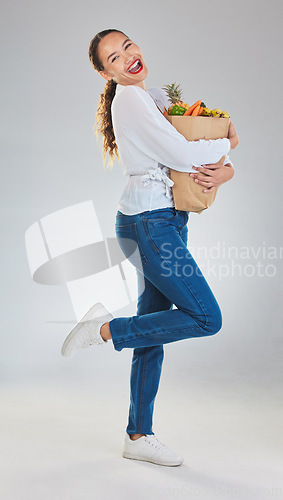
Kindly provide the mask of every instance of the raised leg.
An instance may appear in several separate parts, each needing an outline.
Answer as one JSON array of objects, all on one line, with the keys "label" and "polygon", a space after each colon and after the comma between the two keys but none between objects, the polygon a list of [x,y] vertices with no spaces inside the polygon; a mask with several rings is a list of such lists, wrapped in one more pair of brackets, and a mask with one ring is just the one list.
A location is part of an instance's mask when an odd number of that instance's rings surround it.
[{"label": "raised leg", "polygon": [[[134,348],[133,353],[130,382],[130,403],[128,425],[126,431],[129,434],[153,434],[152,429],[152,418],[155,398],[158,390],[163,360],[164,355],[163,344],[157,346]],[[148,280],[145,277],[144,290],[139,297],[137,310],[137,314],[141,315],[164,310],[168,310],[172,308],[172,303]],[[144,280],[138,271],[138,285]]]}]

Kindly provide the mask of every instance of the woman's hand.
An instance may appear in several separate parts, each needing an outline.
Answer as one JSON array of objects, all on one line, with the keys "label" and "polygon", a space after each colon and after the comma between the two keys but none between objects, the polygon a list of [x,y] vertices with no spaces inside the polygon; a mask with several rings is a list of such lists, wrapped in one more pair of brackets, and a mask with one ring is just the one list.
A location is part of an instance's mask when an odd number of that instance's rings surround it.
[{"label": "woman's hand", "polygon": [[234,124],[230,121],[228,132],[228,138],[230,141],[231,145],[231,149],[235,149],[238,145],[239,143],[239,139],[236,132]]},{"label": "woman's hand", "polygon": [[228,181],[232,178],[234,174],[234,170],[231,164],[226,164],[225,166],[219,163],[214,164],[210,164],[203,167],[192,167],[199,172],[195,173],[190,173],[190,176],[194,178],[195,182],[205,187],[204,192],[210,192],[217,187],[222,184]]},{"label": "woman's hand", "polygon": [[[234,170],[231,164],[226,164],[225,166],[219,163],[214,164],[210,164],[200,167],[192,167],[200,173],[190,173],[191,177],[193,177],[195,181],[206,188],[202,192],[209,192],[211,191],[220,185],[228,181],[232,178],[234,174]],[[239,139],[237,134],[235,128],[234,124],[230,121],[228,132],[228,138],[231,144],[231,149],[236,148],[239,143]]]}]

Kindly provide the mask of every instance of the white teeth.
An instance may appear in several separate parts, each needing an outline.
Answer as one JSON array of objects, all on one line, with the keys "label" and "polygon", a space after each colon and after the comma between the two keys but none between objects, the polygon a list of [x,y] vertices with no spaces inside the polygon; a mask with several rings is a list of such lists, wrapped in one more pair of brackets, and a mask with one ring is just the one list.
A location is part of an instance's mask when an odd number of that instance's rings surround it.
[{"label": "white teeth", "polygon": [[129,71],[135,69],[136,69],[137,65],[138,67],[139,61],[140,60],[136,60],[134,64],[130,66],[131,67],[127,70]]}]

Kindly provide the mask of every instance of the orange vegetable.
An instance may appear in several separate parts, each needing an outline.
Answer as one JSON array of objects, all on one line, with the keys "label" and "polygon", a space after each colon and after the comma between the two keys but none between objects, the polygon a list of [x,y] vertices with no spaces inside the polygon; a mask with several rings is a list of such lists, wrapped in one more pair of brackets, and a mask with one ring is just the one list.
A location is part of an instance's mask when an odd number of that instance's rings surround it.
[{"label": "orange vegetable", "polygon": [[199,111],[198,116],[200,116],[204,108],[201,106],[200,107]]},{"label": "orange vegetable", "polygon": [[163,112],[164,116],[170,115],[169,114],[167,110],[164,110],[164,114]]},{"label": "orange vegetable", "polygon": [[197,106],[201,106],[200,105],[202,101],[200,100],[199,100],[193,104],[184,114],[183,117],[184,115],[189,116],[193,115],[192,114],[192,113]]},{"label": "orange vegetable", "polygon": [[191,114],[191,116],[198,116],[200,108],[200,105],[199,105],[195,107]]}]

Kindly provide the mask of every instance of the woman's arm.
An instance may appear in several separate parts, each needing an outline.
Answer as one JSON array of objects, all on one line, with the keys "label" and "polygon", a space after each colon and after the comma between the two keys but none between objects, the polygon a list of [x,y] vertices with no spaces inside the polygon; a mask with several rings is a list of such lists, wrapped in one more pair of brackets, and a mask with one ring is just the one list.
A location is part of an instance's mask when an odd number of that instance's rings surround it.
[{"label": "woman's arm", "polygon": [[229,126],[228,133],[228,137],[231,143],[231,149],[235,149],[237,147],[239,143],[239,139],[237,134],[235,128],[234,124],[230,121]]},{"label": "woman's arm", "polygon": [[120,140],[130,144],[132,148],[136,148],[146,156],[172,169],[183,172],[193,172],[193,166],[199,166],[205,164],[217,164],[223,155],[227,155],[231,148],[231,143],[228,138],[211,140],[187,141],[169,122],[160,112],[153,101],[151,96],[145,91],[137,86],[132,85],[130,86],[125,86],[115,97],[112,104],[112,119],[118,146]]}]

